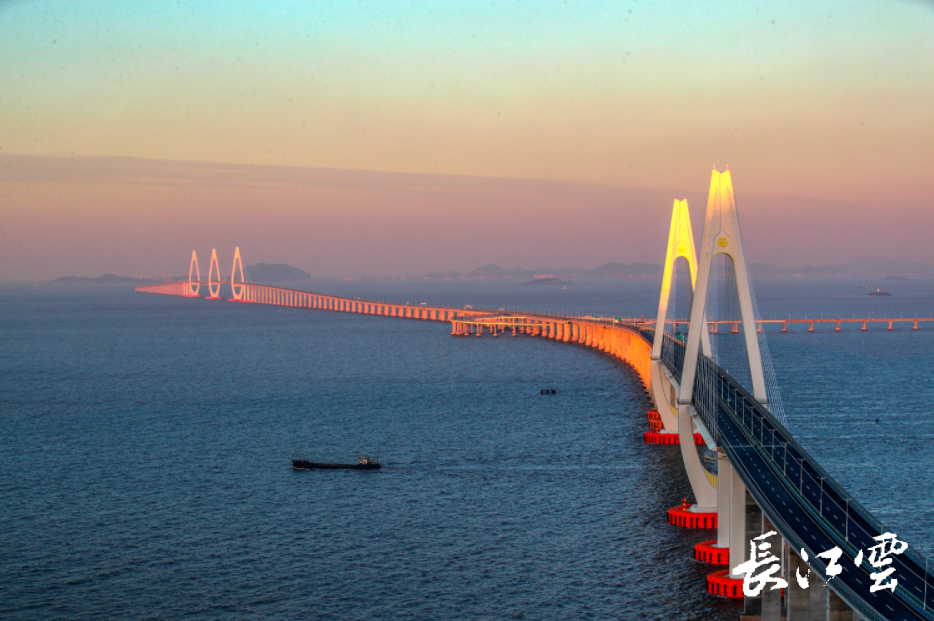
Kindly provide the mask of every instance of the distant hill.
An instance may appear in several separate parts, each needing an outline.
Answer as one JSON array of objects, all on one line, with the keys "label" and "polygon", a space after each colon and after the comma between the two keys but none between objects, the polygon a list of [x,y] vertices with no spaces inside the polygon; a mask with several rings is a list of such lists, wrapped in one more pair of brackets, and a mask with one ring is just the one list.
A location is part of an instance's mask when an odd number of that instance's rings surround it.
[{"label": "distant hill", "polygon": [[487,264],[473,270],[467,274],[467,278],[503,278],[507,277],[506,270],[494,264]]},{"label": "distant hill", "polygon": [[152,280],[118,276],[110,273],[97,277],[82,277],[70,276],[57,278],[49,282],[50,285],[65,285],[69,286],[80,285],[130,285],[137,286],[143,284],[153,284]]},{"label": "distant hill", "polygon": [[298,268],[285,264],[272,264],[260,263],[258,264],[246,266],[247,278],[251,282],[306,282],[312,280],[311,276],[306,272]]}]

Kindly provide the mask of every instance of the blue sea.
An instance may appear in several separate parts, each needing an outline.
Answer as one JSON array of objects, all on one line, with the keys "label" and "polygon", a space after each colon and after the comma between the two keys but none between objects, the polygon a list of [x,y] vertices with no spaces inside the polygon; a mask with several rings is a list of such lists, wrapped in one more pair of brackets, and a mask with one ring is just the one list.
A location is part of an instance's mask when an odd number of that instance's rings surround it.
[{"label": "blue sea", "polygon": [[[736,620],[738,604],[706,594],[704,577],[714,569],[691,560],[692,546],[716,534],[668,526],[665,512],[691,493],[676,448],[643,444],[649,400],[630,367],[581,346],[531,338],[452,338],[449,324],[141,294],[125,288],[0,287],[0,617],[6,619],[442,619],[681,619]],[[864,333],[856,326],[766,330],[791,429],[804,447],[863,504],[923,554],[934,554],[934,322],[914,332],[909,324],[873,325]],[[306,290],[389,301],[621,316],[655,316],[658,279],[572,281],[567,287],[525,287],[515,281],[308,282]],[[755,282],[763,318],[839,316],[934,316],[934,282],[785,278]],[[353,462],[361,453],[381,460],[381,471],[292,471],[290,458]],[[884,287],[893,297],[871,297],[859,286]]]}]

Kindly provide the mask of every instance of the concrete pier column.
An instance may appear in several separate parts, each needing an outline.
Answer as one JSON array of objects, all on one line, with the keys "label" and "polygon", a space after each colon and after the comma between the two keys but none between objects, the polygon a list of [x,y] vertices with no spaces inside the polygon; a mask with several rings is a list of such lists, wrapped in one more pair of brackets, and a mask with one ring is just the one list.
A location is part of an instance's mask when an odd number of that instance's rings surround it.
[{"label": "concrete pier column", "polygon": [[782,323],[782,327],[781,332],[787,332],[787,326],[786,324],[787,322],[783,320]]},{"label": "concrete pier column", "polygon": [[862,331],[866,331],[867,329],[867,323],[864,319],[864,321],[862,321]]},{"label": "concrete pier column", "polygon": [[730,520],[731,480],[734,475],[732,466],[722,449],[718,448],[717,453],[718,462],[717,491],[717,509],[718,517],[717,540],[717,547],[730,547]]},{"label": "concrete pier column", "polygon": [[[729,490],[729,567],[733,568],[747,560],[748,552],[748,544],[746,540],[746,497],[748,493],[740,477],[732,472],[728,484]],[[718,487],[720,483],[718,475]]]},{"label": "concrete pier column", "polygon": [[888,321],[888,329],[889,331],[893,330],[893,323],[890,319],[890,321]]},{"label": "concrete pier column", "polygon": [[809,321],[809,332],[814,332],[814,323],[813,321]]},{"label": "concrete pier column", "polygon": [[838,320],[836,320],[836,324],[835,331],[839,332],[840,331],[841,331],[840,325],[840,321]]},{"label": "concrete pier column", "polygon": [[[761,591],[761,621],[782,621],[782,596],[780,590],[772,590],[771,585]],[[781,560],[783,547],[783,541],[780,535],[777,534],[765,540],[772,545],[770,551]],[[761,534],[776,530],[763,511],[762,519]]]},{"label": "concrete pier column", "polygon": [[[746,551],[746,556],[744,560],[748,559],[749,542],[762,535],[763,515],[761,509],[747,490],[745,496],[745,523],[746,527],[742,543]],[[756,597],[744,597],[744,615],[761,615],[763,601],[762,594]],[[770,537],[771,551],[778,553],[781,549],[781,538],[777,536]],[[735,567],[731,560],[731,567]],[[782,621],[778,617],[775,621]],[[779,614],[780,612],[780,599],[779,601]]]},{"label": "concrete pier column", "polygon": [[787,563],[788,581],[788,587],[786,591],[786,603],[787,621],[809,621],[810,589],[816,586],[811,582],[807,590],[801,588],[796,579],[796,574],[807,575],[808,569],[806,565],[800,558],[798,551],[789,548]]},{"label": "concrete pier column", "polygon": [[569,322],[563,322],[563,341],[568,343],[571,339],[572,324]]}]

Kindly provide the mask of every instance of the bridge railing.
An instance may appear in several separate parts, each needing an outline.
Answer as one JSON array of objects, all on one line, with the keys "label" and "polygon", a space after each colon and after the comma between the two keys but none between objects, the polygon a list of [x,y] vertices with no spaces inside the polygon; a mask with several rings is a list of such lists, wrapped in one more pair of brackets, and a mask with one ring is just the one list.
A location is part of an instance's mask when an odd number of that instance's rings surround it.
[{"label": "bridge railing", "polygon": [[[799,445],[785,428],[732,377],[707,357],[700,354],[695,386],[694,407],[717,443],[721,445],[717,417],[727,415],[742,431],[752,446],[765,456],[776,474],[833,538],[852,558],[860,549],[876,544],[875,537],[887,531],[885,525],[860,504]],[[919,596],[904,586],[910,581],[903,579],[896,589],[900,597],[919,611],[929,611],[928,585],[934,588],[934,577],[928,570],[929,564],[925,557],[910,547],[903,555],[894,557],[895,576],[907,574],[924,587]],[[781,530],[798,550],[804,543],[794,535],[794,529],[785,524]],[[839,580],[834,587],[859,602],[860,598]],[[869,618],[878,618],[878,614],[870,608],[858,612]],[[812,559],[812,565],[823,566],[819,559]]]}]

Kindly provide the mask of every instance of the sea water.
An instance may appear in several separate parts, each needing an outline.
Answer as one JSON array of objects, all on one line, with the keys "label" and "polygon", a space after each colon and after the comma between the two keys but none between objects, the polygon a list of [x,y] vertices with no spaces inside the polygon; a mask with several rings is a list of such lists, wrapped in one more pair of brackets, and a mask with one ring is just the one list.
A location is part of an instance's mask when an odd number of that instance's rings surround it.
[{"label": "sea water", "polygon": [[[693,545],[716,535],[669,526],[664,512],[691,494],[676,447],[643,444],[649,400],[630,367],[581,346],[528,337],[452,338],[450,324],[142,294],[123,288],[6,287],[0,288],[0,616],[12,619],[648,619],[737,619],[737,603],[705,594],[705,575],[716,569],[691,560]],[[767,333],[792,432],[805,448],[862,503],[923,554],[934,553],[932,386],[934,326],[872,325],[864,334],[856,323],[835,334],[832,325]],[[655,315],[659,283],[656,279],[572,281],[566,288],[501,281],[308,282],[305,290],[388,301],[620,316]],[[934,282],[885,282],[893,297],[868,297],[861,280],[767,279],[756,283],[762,317],[934,315]],[[362,453],[381,460],[381,471],[292,471],[291,457],[351,463]]]}]

